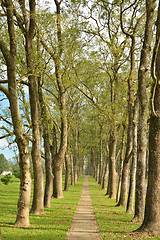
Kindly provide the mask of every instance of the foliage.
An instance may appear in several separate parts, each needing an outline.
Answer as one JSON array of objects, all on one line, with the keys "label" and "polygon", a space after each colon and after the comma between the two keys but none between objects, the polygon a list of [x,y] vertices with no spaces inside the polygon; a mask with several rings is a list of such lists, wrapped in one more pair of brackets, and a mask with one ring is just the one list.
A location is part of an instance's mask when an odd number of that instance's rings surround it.
[{"label": "foliage", "polygon": [[0,154],[0,174],[4,171],[9,169],[9,165],[7,160],[3,154]]},{"label": "foliage", "polygon": [[12,176],[9,174],[6,175],[1,178],[1,182],[5,185],[9,185],[7,184],[14,182],[12,180]]}]

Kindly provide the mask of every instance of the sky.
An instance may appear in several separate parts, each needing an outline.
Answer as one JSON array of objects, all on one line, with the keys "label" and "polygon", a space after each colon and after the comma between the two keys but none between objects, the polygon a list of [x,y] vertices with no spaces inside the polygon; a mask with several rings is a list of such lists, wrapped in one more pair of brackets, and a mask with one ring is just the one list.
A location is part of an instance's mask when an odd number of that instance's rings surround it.
[{"label": "sky", "polygon": [[0,140],[0,154],[3,154],[7,160],[8,160],[13,157],[15,156],[15,155],[14,151],[13,151],[7,147],[5,140],[1,139]]},{"label": "sky", "polygon": [[[15,154],[13,150],[12,150],[8,147],[8,143],[6,139],[4,138],[2,139],[0,139],[0,154],[2,154],[7,158],[5,159],[13,158],[11,157],[15,156]],[[8,107],[8,103],[5,102],[7,101],[2,101],[1,103],[1,107],[6,108]],[[0,126],[1,128],[4,124],[4,123],[1,119],[0,121]],[[2,136],[4,132],[0,129],[0,136]],[[0,110],[0,116],[2,113],[0,108]],[[0,96],[0,101],[1,99],[1,94]]]}]

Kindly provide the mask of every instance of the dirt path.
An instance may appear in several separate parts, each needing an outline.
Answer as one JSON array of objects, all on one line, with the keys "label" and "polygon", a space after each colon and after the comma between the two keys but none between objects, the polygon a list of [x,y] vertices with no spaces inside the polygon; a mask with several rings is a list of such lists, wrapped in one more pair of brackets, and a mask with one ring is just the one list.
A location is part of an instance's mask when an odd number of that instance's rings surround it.
[{"label": "dirt path", "polygon": [[101,235],[100,237],[99,229],[95,216],[93,209],[92,200],[90,194],[90,192],[88,182],[88,177],[86,176],[84,181],[83,188],[80,200],[79,201],[77,209],[70,229],[68,230],[66,240],[102,240]]}]

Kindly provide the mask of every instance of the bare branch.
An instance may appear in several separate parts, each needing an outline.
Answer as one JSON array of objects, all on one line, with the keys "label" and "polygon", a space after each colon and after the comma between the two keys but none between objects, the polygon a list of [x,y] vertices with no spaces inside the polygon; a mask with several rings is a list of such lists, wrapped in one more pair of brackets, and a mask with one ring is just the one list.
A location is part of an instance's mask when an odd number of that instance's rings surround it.
[{"label": "bare branch", "polygon": [[49,93],[58,101],[58,97],[51,91],[43,86],[42,85],[42,89],[43,89]]},{"label": "bare branch", "polygon": [[[137,0],[135,0],[133,3],[124,9],[123,9],[122,13],[126,11],[132,7],[136,4]],[[124,0],[122,0],[122,3],[120,4],[123,4]]]},{"label": "bare branch", "polygon": [[9,129],[3,126],[1,127],[0,128],[0,129],[5,130],[8,134],[9,136],[13,136],[13,132],[9,131]]},{"label": "bare branch", "polygon": [[122,32],[127,36],[131,38],[132,38],[132,35],[124,29],[123,22],[123,14],[124,10],[123,9],[123,0],[122,1],[120,7],[120,20]]},{"label": "bare branch", "polygon": [[0,121],[2,119],[4,121],[8,124],[11,125],[13,125],[13,123],[9,121],[1,115],[0,116]]},{"label": "bare branch", "polygon": [[104,111],[98,106],[99,105],[95,103],[94,99],[90,97],[82,90],[78,87],[79,86],[74,85],[80,92],[94,104],[94,106],[96,106],[99,111],[104,113]]},{"label": "bare branch", "polygon": [[6,138],[10,136],[10,134],[6,134],[1,136],[0,135],[0,139],[2,139]]},{"label": "bare branch", "polygon": [[24,33],[25,33],[24,22],[23,18],[19,15],[15,8],[13,9],[14,13],[14,17],[15,16],[17,20],[17,24],[22,31]]},{"label": "bare branch", "polygon": [[42,38],[40,39],[41,43],[45,49],[50,55],[55,62],[56,57],[55,56],[55,52],[53,52],[53,50],[49,48]]},{"label": "bare branch", "polygon": [[8,80],[0,80],[0,84],[4,84],[8,83]]}]

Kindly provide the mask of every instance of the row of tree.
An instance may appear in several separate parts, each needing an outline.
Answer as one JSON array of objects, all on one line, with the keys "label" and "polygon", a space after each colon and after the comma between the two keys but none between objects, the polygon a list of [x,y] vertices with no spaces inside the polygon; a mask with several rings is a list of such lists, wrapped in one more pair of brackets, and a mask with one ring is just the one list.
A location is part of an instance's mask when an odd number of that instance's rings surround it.
[{"label": "row of tree", "polygon": [[[88,174],[93,175],[105,190],[108,181],[107,194],[111,198],[117,198],[117,206],[127,206],[127,212],[134,212],[134,193],[135,195],[135,215],[133,220],[143,222],[140,229],[159,233],[160,225],[159,204],[159,179],[160,175],[158,146],[159,140],[159,44],[159,23],[160,11],[155,0],[136,1],[104,1],[63,1],[54,0],[54,10],[48,6],[40,6],[33,0],[28,1],[22,0],[3,0],[1,4],[0,10],[1,20],[0,45],[1,53],[0,57],[1,65],[0,71],[1,77],[0,83],[1,99],[2,107],[7,98],[9,102],[9,108],[2,108],[1,115],[3,122],[1,138],[7,138],[10,144],[16,142],[19,153],[19,162],[21,177],[16,226],[29,226],[29,211],[35,214],[44,214],[44,207],[50,207],[50,200],[52,195],[57,198],[63,198],[62,185],[62,169],[65,165],[65,190],[69,190],[71,172],[71,185],[75,183],[85,167]],[[30,210],[31,184],[31,176],[30,167],[32,161],[34,176],[34,191],[31,210]],[[43,174],[42,157],[45,159],[45,174]],[[130,179],[128,201],[127,198],[129,175]],[[148,186],[146,199],[146,179],[147,175]],[[147,68],[151,65],[151,77]],[[29,150],[32,146],[30,163]],[[156,38],[152,55],[151,50]],[[118,191],[115,190],[118,180]],[[43,184],[45,175],[45,189]],[[150,109],[148,102],[150,96]]]}]

